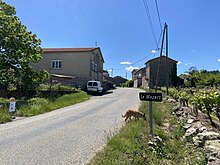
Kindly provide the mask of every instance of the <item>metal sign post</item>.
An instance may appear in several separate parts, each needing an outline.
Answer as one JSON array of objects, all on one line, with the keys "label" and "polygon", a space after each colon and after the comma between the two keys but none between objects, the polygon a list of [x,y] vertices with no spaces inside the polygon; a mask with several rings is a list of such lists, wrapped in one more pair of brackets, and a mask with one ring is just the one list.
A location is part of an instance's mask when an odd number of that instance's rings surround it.
[{"label": "metal sign post", "polygon": [[152,107],[152,101],[154,101],[161,102],[162,100],[162,93],[154,93],[140,92],[139,95],[140,100],[143,101],[149,101],[149,119],[150,131],[150,135],[153,136],[153,119],[152,110],[153,112]]}]

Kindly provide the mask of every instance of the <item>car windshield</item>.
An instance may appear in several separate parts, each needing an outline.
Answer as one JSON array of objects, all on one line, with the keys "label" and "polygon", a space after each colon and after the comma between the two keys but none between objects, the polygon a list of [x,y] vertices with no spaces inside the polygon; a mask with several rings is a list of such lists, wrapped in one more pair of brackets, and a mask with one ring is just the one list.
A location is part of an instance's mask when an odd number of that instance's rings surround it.
[{"label": "car windshield", "polygon": [[93,86],[98,86],[98,84],[99,83],[95,82],[94,81]]},{"label": "car windshield", "polygon": [[90,82],[89,81],[88,86],[92,86],[92,82]]}]

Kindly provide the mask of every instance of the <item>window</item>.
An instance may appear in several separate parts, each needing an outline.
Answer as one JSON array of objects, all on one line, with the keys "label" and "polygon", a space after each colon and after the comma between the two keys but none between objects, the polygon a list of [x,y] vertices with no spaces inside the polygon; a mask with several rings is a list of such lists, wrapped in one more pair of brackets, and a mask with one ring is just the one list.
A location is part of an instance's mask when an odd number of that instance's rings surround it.
[{"label": "window", "polygon": [[97,73],[97,64],[95,64],[95,70]]},{"label": "window", "polygon": [[52,60],[51,63],[51,68],[54,69],[61,69],[61,60]]},{"label": "window", "polygon": [[98,86],[98,83],[97,82],[93,82],[93,86]]},{"label": "window", "polygon": [[92,69],[94,72],[95,68],[95,64],[96,63],[92,62]]}]

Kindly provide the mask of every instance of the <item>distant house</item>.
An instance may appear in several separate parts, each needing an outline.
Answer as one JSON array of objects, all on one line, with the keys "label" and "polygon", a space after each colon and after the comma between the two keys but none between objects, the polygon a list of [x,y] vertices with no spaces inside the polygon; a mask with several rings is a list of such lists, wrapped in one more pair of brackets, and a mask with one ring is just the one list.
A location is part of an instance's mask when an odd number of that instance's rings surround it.
[{"label": "distant house", "polygon": [[69,82],[70,85],[77,87],[84,88],[88,80],[92,80],[103,81],[103,67],[104,59],[102,55],[101,51],[99,47],[95,47],[97,48],[45,48],[44,51],[42,60],[37,64],[31,66],[36,70],[41,70],[45,69],[46,70],[50,73],[52,77],[52,81],[60,82],[62,83],[66,82],[65,83]]},{"label": "distant house", "polygon": [[134,81],[134,87],[141,87],[146,88],[146,67],[142,68],[138,70],[139,69],[134,69],[132,72],[132,78]]},{"label": "distant house", "polygon": [[116,86],[124,86],[125,82],[128,81],[128,80],[120,76],[112,77],[108,76],[110,75],[105,73],[104,76],[104,81],[108,82],[110,86],[109,90],[110,89],[113,87],[114,88]]},{"label": "distant house", "polygon": [[134,70],[132,73],[132,78],[134,81],[134,86],[137,87],[141,87],[148,88],[146,87],[152,88],[157,86],[158,87],[163,87],[167,85],[170,87],[170,86],[174,86],[177,85],[177,61],[174,60],[165,56],[161,56],[150,60],[145,63],[146,65],[146,67],[142,68],[139,70]]},{"label": "distant house", "polygon": [[174,60],[165,56],[161,56],[150,60],[145,63],[146,65],[146,74],[147,86],[151,88],[155,87],[155,86],[159,87],[163,87],[167,85],[170,87],[170,86],[174,86],[177,84],[175,84],[177,80],[177,61]]}]

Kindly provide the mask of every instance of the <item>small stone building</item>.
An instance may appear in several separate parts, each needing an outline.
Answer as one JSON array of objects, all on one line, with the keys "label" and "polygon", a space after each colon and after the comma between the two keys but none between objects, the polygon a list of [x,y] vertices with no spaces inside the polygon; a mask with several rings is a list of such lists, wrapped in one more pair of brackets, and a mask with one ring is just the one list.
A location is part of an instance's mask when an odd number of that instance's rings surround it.
[{"label": "small stone building", "polygon": [[165,56],[161,56],[150,60],[145,63],[146,65],[146,78],[147,82],[146,86],[147,86],[150,88],[156,87],[160,87],[169,86],[167,87],[176,86],[177,84],[177,61],[174,60]]},{"label": "small stone building", "polygon": [[146,65],[147,66],[138,70],[136,69],[132,71],[132,78],[134,81],[134,87],[152,88],[157,87],[162,87],[169,86],[167,87],[176,86],[177,84],[177,61],[174,60],[165,56],[161,56],[150,60],[145,63]]}]

